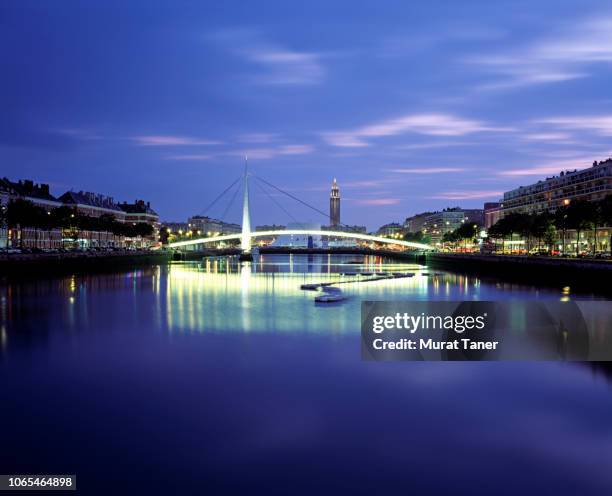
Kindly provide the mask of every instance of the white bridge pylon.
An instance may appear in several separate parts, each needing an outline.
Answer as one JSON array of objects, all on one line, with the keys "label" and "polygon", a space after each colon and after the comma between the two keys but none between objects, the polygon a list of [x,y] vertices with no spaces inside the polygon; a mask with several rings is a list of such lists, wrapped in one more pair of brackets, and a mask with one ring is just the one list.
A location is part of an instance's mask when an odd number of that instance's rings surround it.
[{"label": "white bridge pylon", "polygon": [[[305,230],[291,230],[276,230],[249,232],[249,238],[278,236],[283,235],[300,235],[327,236],[356,239],[371,242],[402,246],[409,248],[425,250],[430,250],[434,249],[430,245],[419,243],[358,233],[339,231]],[[213,243],[224,241],[237,240],[242,240],[244,233],[238,233],[211,237],[207,237],[169,243],[168,247],[177,248],[202,244]]]}]

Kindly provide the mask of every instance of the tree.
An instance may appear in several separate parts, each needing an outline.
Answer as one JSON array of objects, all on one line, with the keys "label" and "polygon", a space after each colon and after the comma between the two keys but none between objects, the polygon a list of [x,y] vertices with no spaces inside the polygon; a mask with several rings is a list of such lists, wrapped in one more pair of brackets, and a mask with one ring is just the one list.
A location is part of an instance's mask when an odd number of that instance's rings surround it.
[{"label": "tree", "polygon": [[[540,245],[543,238],[548,234],[554,233],[554,227],[551,231],[553,224],[552,219],[549,213],[543,212],[545,213],[538,214],[531,216],[531,220],[529,224],[529,230],[530,236],[533,236],[538,242],[538,250],[540,249]],[[552,244],[553,240],[550,244]]]},{"label": "tree", "polygon": [[20,233],[20,247],[23,247],[23,231],[25,227],[39,228],[43,226],[43,224],[46,220],[46,211],[40,207],[36,206],[31,201],[22,199],[16,199],[9,202],[6,215],[9,228],[13,229],[19,227]]},{"label": "tree", "polygon": [[[603,199],[599,203],[599,218],[601,223],[609,227],[612,227],[612,195],[608,195]],[[612,230],[609,236],[610,252],[611,257],[612,255]]]},{"label": "tree", "polygon": [[581,200],[575,200],[567,208],[567,226],[572,229],[576,230],[577,235],[576,248],[576,256],[579,256],[580,236],[582,231],[592,228],[596,221],[596,207],[594,203]]}]

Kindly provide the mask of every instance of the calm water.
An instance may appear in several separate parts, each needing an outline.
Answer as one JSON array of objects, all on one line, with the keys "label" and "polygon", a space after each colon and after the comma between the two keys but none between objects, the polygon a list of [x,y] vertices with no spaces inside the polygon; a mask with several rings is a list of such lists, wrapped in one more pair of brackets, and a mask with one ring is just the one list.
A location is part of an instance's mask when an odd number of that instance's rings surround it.
[{"label": "calm water", "polygon": [[[0,434],[0,473],[75,473],[82,494],[426,494],[438,491],[471,494],[609,494],[612,489],[612,389],[606,376],[584,365],[552,363],[377,363],[360,361],[359,323],[361,299],[437,299],[574,298],[570,288],[539,288],[496,282],[449,273],[433,278],[422,275],[428,269],[368,259],[365,267],[347,263],[355,257],[270,257],[245,269],[220,261],[182,264],[118,273],[0,284]],[[349,300],[333,307],[315,306],[312,293],[298,289],[301,283],[348,279],[338,274],[363,270],[410,270],[418,273],[414,278],[341,285]]]}]

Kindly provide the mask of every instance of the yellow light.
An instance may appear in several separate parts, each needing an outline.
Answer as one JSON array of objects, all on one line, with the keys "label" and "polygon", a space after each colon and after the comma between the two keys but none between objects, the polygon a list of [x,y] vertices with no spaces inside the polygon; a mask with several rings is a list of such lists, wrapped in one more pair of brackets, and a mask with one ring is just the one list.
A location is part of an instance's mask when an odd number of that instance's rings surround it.
[{"label": "yellow light", "polygon": [[568,205],[570,204],[570,200],[568,199],[564,199],[563,202],[563,204],[567,206]]},{"label": "yellow light", "polygon": [[167,228],[166,231],[169,235],[172,231],[170,228]]}]

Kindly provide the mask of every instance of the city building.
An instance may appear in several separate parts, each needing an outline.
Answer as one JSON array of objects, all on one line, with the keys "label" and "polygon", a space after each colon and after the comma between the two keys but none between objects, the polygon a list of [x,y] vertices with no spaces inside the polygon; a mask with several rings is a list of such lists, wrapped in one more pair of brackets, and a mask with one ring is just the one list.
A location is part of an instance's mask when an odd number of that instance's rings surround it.
[{"label": "city building", "polygon": [[438,212],[429,215],[423,224],[422,232],[430,237],[432,244],[440,244],[444,235],[457,229],[465,222],[465,215],[463,210],[457,207],[452,208],[448,208]]},{"label": "city building", "polygon": [[5,215],[6,217],[7,208],[10,198],[10,188],[4,182],[4,180],[0,179],[0,249],[6,248],[8,241],[8,229]]},{"label": "city building", "polygon": [[[311,235],[301,234],[297,235],[293,234],[283,234],[276,239],[271,245],[274,246],[308,248],[317,248],[323,246],[322,237],[319,235]],[[313,231],[311,230],[320,231],[321,229],[321,225],[316,223],[294,222],[287,224],[287,230],[306,230]]]},{"label": "city building", "polygon": [[484,225],[484,209],[462,209],[464,214],[464,223],[477,224],[479,227]]},{"label": "city building", "polygon": [[595,161],[591,167],[586,169],[570,171],[563,171],[557,176],[550,177],[527,186],[523,186],[504,193],[501,203],[502,217],[512,212],[529,213],[553,212],[560,206],[567,205],[573,200],[582,200],[593,201],[601,199],[612,193],[612,158],[599,162]]},{"label": "city building", "polygon": [[380,227],[377,231],[377,235],[382,236],[390,236],[403,235],[404,231],[404,226],[398,223],[392,223],[386,224]]},{"label": "city building", "polygon": [[161,227],[161,229],[167,232],[172,233],[177,233],[183,234],[191,229],[189,224],[185,222],[164,222]]},{"label": "city building", "polygon": [[354,233],[367,233],[367,229],[366,226],[352,225],[343,225],[333,226],[322,226],[321,229],[325,231],[353,232]]},{"label": "city building", "polygon": [[405,232],[416,233],[421,232],[429,237],[432,243],[441,243],[443,237],[445,233],[453,231],[458,228],[464,223],[476,224],[480,226],[484,225],[484,209],[465,209],[458,207],[454,207],[445,209],[441,211],[420,213],[406,219],[404,223]]},{"label": "city building", "polygon": [[501,218],[501,202],[487,202],[484,205],[483,213],[484,211],[484,222],[483,224],[485,229],[489,229],[493,225]]},{"label": "city building", "polygon": [[229,223],[216,219],[207,216],[197,215],[188,219],[188,229],[201,232],[204,236],[210,236],[222,234],[232,234],[241,232],[241,227],[239,224]]},{"label": "city building", "polygon": [[[256,226],[255,231],[259,232],[266,231],[275,231],[284,230],[287,228],[283,225],[279,225],[273,224],[271,225],[262,225]],[[269,245],[277,238],[274,236],[267,236],[265,237],[259,237],[255,238],[255,242],[260,246],[265,245]]]},{"label": "city building", "polygon": [[[28,201],[48,212],[62,205],[58,199],[51,195],[48,184],[37,184],[31,180],[20,180],[16,182],[3,178],[1,188],[4,192],[2,203],[5,209],[10,201],[20,199]],[[7,244],[12,247],[29,248],[60,248],[62,244],[62,233],[60,229],[43,229],[27,226],[21,226],[12,230],[5,226],[0,242],[6,249]]]},{"label": "city building", "polygon": [[79,192],[69,191],[59,197],[60,202],[67,206],[75,208],[78,214],[93,217],[99,217],[103,215],[110,215],[120,222],[125,222],[126,212],[116,203],[112,197],[108,197],[97,193],[80,191]]},{"label": "city building", "polygon": [[428,217],[434,214],[434,212],[423,212],[407,218],[404,223],[404,228],[406,232],[415,233],[422,231],[425,223]]},{"label": "city building", "polygon": [[151,208],[150,203],[142,200],[138,200],[133,203],[129,204],[126,202],[120,204],[120,208],[125,212],[125,222],[128,224],[148,224],[152,226],[153,230],[150,236],[145,237],[150,242],[157,242],[159,239],[159,230],[160,226],[159,219],[159,215]]},{"label": "city building", "polygon": [[51,195],[48,184],[37,184],[30,180],[21,180],[13,182],[5,178],[2,179],[3,187],[8,193],[9,200],[20,198],[31,202],[36,205],[48,210],[56,208],[62,205],[61,201]]},{"label": "city building", "polygon": [[340,217],[340,193],[339,188],[337,184],[336,177],[333,180],[330,196],[330,212],[329,216],[330,220],[330,227],[336,227],[341,224]]}]

